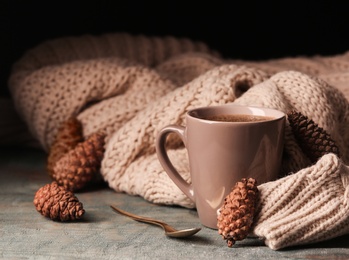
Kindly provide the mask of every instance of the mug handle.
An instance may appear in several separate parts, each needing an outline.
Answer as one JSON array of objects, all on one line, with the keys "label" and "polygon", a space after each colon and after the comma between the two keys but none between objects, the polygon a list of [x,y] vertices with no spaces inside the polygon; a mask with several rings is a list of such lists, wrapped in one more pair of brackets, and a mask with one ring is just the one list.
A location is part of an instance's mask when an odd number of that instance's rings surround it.
[{"label": "mug handle", "polygon": [[181,176],[173,165],[168,156],[166,148],[166,138],[170,133],[174,133],[178,135],[185,145],[186,145],[185,127],[177,125],[168,125],[161,129],[156,138],[156,150],[158,158],[161,164],[165,171],[172,180],[184,194],[188,196],[188,198],[195,202],[193,188],[191,184],[184,180],[182,176]]}]

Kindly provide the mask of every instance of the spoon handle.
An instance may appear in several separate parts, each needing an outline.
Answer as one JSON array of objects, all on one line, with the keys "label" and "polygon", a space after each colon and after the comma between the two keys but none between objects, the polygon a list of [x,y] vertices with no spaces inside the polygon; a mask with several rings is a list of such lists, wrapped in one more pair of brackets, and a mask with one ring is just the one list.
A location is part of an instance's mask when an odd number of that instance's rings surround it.
[{"label": "spoon handle", "polygon": [[153,219],[151,218],[140,216],[138,216],[120,209],[114,206],[110,205],[111,208],[115,211],[122,215],[127,216],[137,221],[148,223],[160,226],[164,229],[170,229],[175,230],[167,224],[158,220]]}]

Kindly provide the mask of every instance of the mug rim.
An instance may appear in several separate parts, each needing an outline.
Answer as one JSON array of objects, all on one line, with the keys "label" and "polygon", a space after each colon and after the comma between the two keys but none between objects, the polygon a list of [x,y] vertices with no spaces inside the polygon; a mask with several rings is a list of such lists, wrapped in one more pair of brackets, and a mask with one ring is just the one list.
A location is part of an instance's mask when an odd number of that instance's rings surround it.
[{"label": "mug rim", "polygon": [[[206,123],[225,124],[261,124],[281,120],[286,117],[286,113],[280,110],[272,108],[250,105],[226,104],[222,105],[204,106],[191,109],[186,113],[186,117],[194,120],[201,121]],[[227,114],[221,112],[223,111],[227,111],[232,107],[242,109],[246,111],[245,114],[266,116],[269,117],[273,117],[270,119],[259,121],[243,121],[241,122],[221,121],[202,118],[198,113],[202,112],[200,113],[206,112],[205,116],[210,115],[220,115]],[[240,112],[236,113],[231,114],[244,114],[244,112]],[[212,111],[211,113],[207,111]],[[222,111],[220,112],[216,112],[218,111]]]}]

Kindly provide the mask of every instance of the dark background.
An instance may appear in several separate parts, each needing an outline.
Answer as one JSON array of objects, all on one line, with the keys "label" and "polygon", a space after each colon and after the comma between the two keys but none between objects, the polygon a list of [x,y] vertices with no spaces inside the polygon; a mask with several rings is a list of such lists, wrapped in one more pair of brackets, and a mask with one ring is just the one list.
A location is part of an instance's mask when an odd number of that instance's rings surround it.
[{"label": "dark background", "polygon": [[0,60],[1,62],[0,95],[8,96],[7,82],[12,64],[21,57],[25,51],[46,40],[61,37],[85,34],[98,34],[110,32],[128,32],[136,34],[154,35],[159,36],[170,35],[180,37],[185,37],[206,42],[212,48],[216,49],[228,58],[236,58],[250,60],[259,60],[276,58],[288,56],[313,55],[330,55],[339,54],[349,50],[349,9],[346,3],[339,4],[334,1],[304,1],[300,4],[293,1],[282,1],[278,4],[267,4],[263,1],[252,2],[248,1],[160,1],[156,3],[147,1],[48,1],[28,1],[8,0],[0,2],[1,46]]}]

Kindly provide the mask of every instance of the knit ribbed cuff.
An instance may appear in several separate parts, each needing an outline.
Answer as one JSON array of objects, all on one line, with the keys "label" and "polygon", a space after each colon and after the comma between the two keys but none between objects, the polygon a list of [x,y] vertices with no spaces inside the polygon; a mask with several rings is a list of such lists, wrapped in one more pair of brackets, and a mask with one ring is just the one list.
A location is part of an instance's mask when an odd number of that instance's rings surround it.
[{"label": "knit ribbed cuff", "polygon": [[287,247],[318,242],[330,239],[344,234],[349,233],[349,171],[347,166],[334,154],[326,154],[317,163],[296,173],[283,178],[276,181],[263,184],[258,187],[260,191],[260,199],[257,212],[254,221],[253,234],[265,240],[266,245],[275,250]]}]

